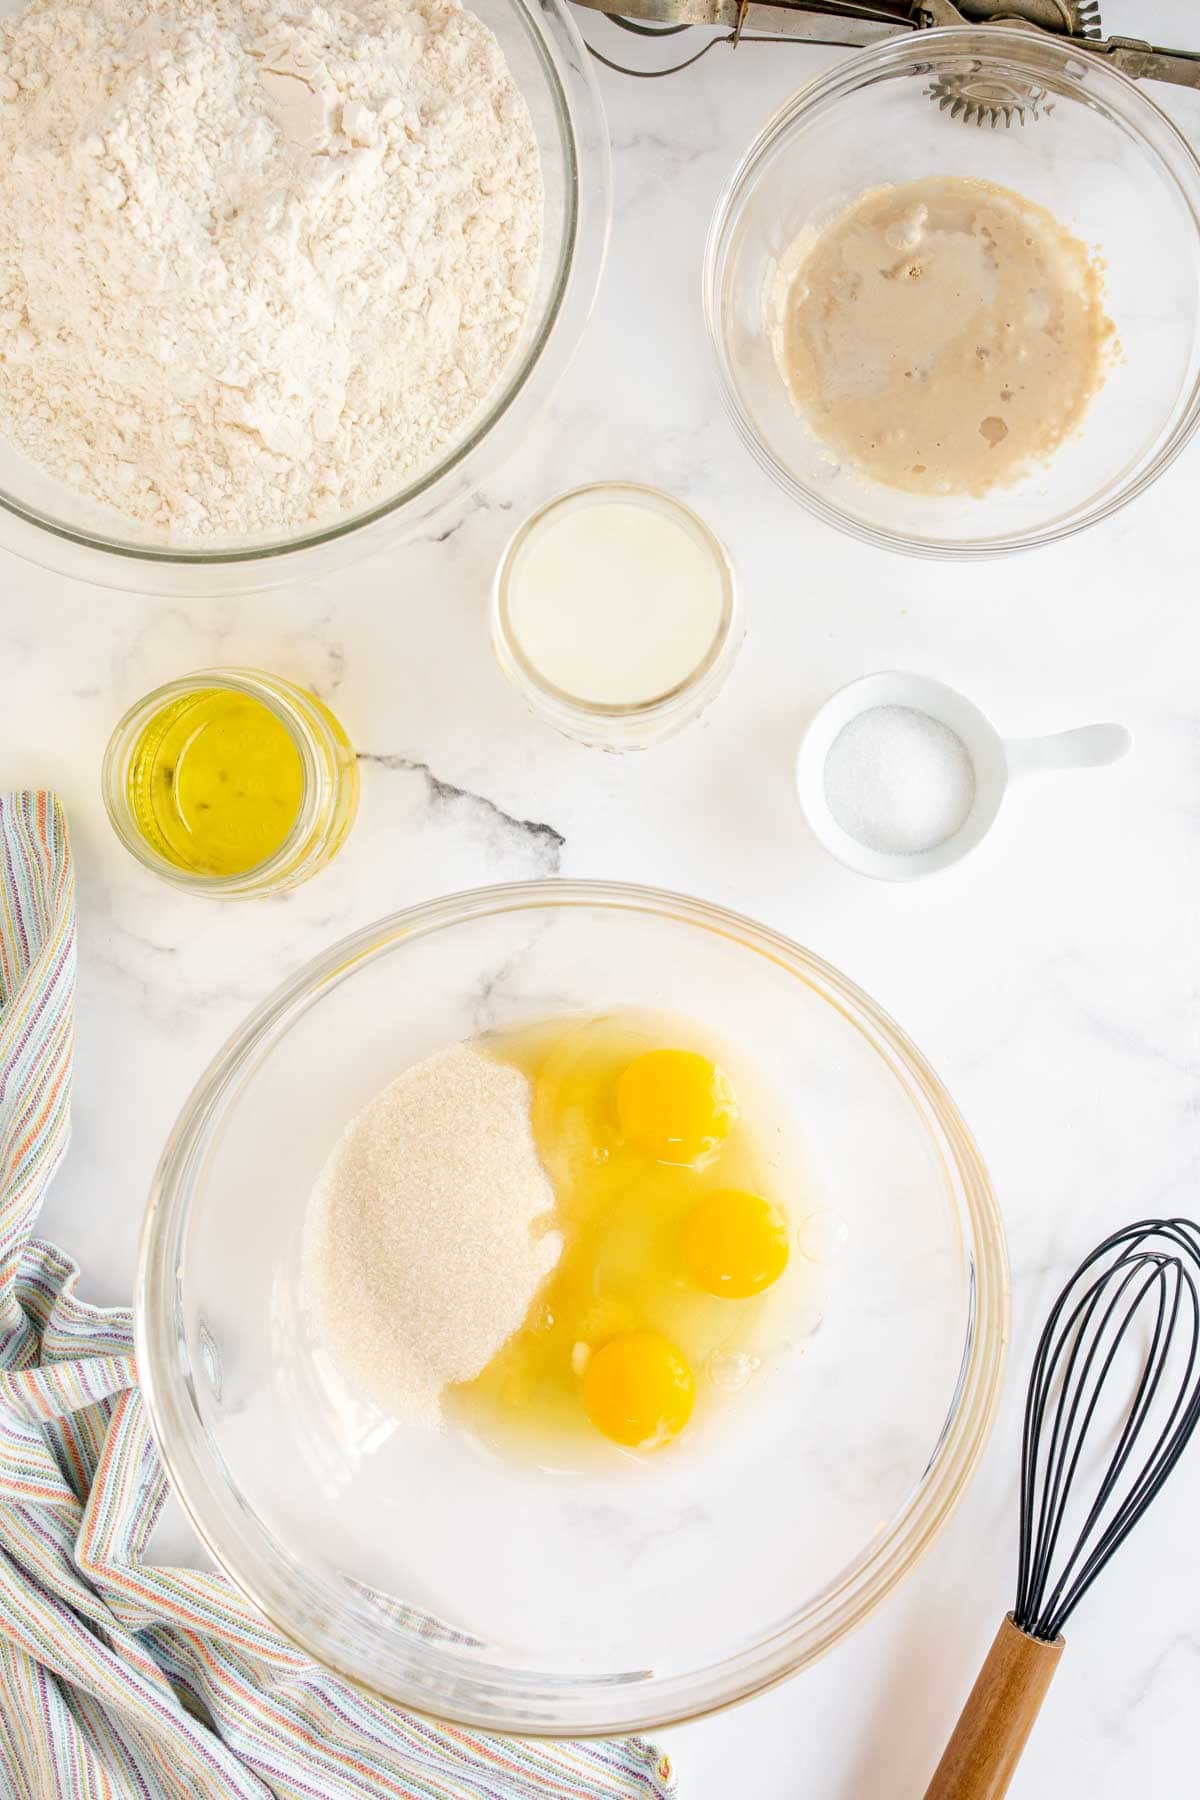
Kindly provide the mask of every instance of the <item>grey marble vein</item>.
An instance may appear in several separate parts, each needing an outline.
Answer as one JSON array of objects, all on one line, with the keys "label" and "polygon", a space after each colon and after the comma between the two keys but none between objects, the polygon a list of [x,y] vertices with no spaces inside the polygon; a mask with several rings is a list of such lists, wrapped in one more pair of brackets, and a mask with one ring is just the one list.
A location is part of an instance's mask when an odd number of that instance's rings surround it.
[{"label": "grey marble vein", "polygon": [[438,776],[426,762],[392,753],[358,752],[359,763],[385,770],[418,775],[425,784],[429,809],[435,813],[459,805],[475,810],[507,833],[511,833],[528,844],[546,876],[560,873],[562,854],[566,844],[564,835],[547,822],[519,818],[507,812],[487,796],[455,785]]}]

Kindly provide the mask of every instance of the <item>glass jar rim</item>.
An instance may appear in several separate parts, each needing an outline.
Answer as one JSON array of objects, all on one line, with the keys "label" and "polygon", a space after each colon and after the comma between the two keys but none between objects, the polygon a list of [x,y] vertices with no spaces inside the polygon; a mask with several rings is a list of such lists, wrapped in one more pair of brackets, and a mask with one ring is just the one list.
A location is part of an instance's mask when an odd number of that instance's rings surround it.
[{"label": "glass jar rim", "polygon": [[[303,696],[303,690],[286,678],[243,668],[220,667],[195,671],[152,690],[130,707],[117,723],[106,746],[101,771],[102,796],[109,821],[124,847],[147,869],[183,889],[217,899],[271,891],[273,880],[291,868],[317,826],[322,773],[313,741],[318,725],[304,716],[289,695]],[[209,875],[193,872],[155,852],[131,821],[125,787],[130,755],[143,729],[158,712],[175,699],[220,689],[242,694],[263,704],[286,731],[301,760],[302,794],[296,817],[284,840],[269,857],[233,875]]]},{"label": "glass jar rim", "polygon": [[[634,723],[652,719],[703,689],[736,634],[740,603],[735,567],[723,543],[704,518],[680,498],[650,483],[600,480],[580,485],[552,496],[528,515],[511,537],[498,564],[493,586],[493,630],[521,677],[543,699],[567,715],[591,722],[609,721]],[[678,517],[707,550],[721,579],[721,614],[712,640],[701,661],[672,687],[646,700],[626,703],[593,702],[574,695],[546,679],[524,652],[511,617],[510,584],[517,559],[533,536],[557,510],[588,497],[632,495],[652,502]]]}]

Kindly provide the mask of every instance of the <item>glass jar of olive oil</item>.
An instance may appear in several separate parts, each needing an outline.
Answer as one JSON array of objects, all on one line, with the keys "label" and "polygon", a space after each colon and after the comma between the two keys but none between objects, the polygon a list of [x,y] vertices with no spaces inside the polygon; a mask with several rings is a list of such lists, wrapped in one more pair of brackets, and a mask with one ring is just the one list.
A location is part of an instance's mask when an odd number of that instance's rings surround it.
[{"label": "glass jar of olive oil", "polygon": [[249,897],[284,891],[311,877],[337,853],[353,822],[358,802],[358,771],[354,752],[339,722],[321,700],[285,679],[255,671],[220,669],[195,673],[157,689],[129,710],[113,732],[101,771],[104,799],[112,826],[128,850],[149,869],[177,885],[218,897]]}]

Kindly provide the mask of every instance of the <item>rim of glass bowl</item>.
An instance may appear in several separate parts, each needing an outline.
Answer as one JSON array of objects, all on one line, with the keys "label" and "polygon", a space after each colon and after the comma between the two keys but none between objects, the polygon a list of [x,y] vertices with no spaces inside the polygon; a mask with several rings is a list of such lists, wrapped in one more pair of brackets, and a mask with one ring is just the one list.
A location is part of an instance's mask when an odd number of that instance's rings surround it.
[{"label": "rim of glass bowl", "polygon": [[[198,1417],[182,1319],[181,1256],[193,1186],[228,1101],[299,1016],[363,963],[397,946],[484,916],[561,907],[608,907],[670,919],[735,943],[777,965],[831,1003],[884,1061],[923,1121],[954,1197],[968,1265],[968,1325],[954,1398],[923,1475],[903,1507],[838,1579],[764,1639],[715,1663],[673,1677],[633,1684],[466,1667],[437,1643],[421,1643],[420,1669],[429,1682],[414,1706],[429,1713],[429,1693],[439,1693],[438,1716],[474,1728],[538,1736],[610,1735],[683,1721],[749,1697],[811,1663],[869,1614],[935,1542],[967,1486],[989,1434],[999,1395],[1008,1334],[1008,1264],[1002,1221],[986,1170],[953,1101],[920,1052],[873,1001],[832,967],[774,930],[695,898],[622,883],[554,880],[475,889],[399,912],[352,935],[309,963],[251,1016],[214,1060],[191,1095],[167,1142],[153,1182],[141,1238],[135,1300],[137,1361],[150,1419],[177,1495],[216,1563],[275,1626],[316,1660],[387,1701],[413,1707],[413,1693],[383,1684],[364,1653],[354,1667],[309,1605],[303,1625],[288,1625],[288,1572],[277,1548],[228,1480]],[[332,1596],[326,1618],[336,1618],[339,1602]]]},{"label": "rim of glass bowl", "polygon": [[[395,526],[420,501],[414,524],[432,516],[453,499],[455,480],[464,495],[496,466],[476,457],[502,422],[509,423],[513,444],[519,443],[513,412],[537,416],[575,352],[595,301],[607,253],[612,207],[611,153],[603,104],[585,44],[563,0],[511,0],[547,79],[564,153],[567,223],[547,311],[536,333],[465,437],[448,455],[397,494],[359,512],[298,536],[248,546],[206,549],[136,543],[66,525],[0,489],[0,515],[7,535],[5,547],[38,562],[55,548],[62,559],[50,565],[102,584],[107,577],[92,564],[70,559],[73,550],[117,558],[106,574],[111,585],[131,586],[140,579],[152,592],[189,571],[214,572],[253,568],[256,584],[289,578],[292,558],[361,538],[363,551],[380,547],[370,528],[391,521]],[[506,454],[493,444],[497,463]]]},{"label": "rim of glass bowl", "polygon": [[[1019,78],[1047,77],[1094,110],[1107,83],[1110,107],[1172,183],[1190,215],[1200,244],[1200,160],[1183,133],[1143,88],[1115,68],[1048,35],[1013,26],[944,27],[891,39],[852,56],[799,90],[768,119],[733,172],[718,201],[708,235],[702,277],[704,315],[724,405],[739,436],[761,468],[800,505],[826,523],[866,543],[905,554],[942,559],[980,559],[1060,541],[1110,516],[1150,487],[1185,448],[1200,425],[1200,362],[1193,352],[1193,383],[1164,439],[1144,459],[1141,469],[1120,487],[1028,531],[977,539],[940,539],[902,533],[871,524],[840,509],[804,483],[762,441],[740,398],[725,349],[723,326],[726,267],[744,196],[755,180],[760,163],[799,122],[819,119],[854,91],[886,79],[907,63],[916,73],[933,75],[943,61],[985,55]],[[1086,85],[1072,72],[1082,67],[1088,72]]]}]

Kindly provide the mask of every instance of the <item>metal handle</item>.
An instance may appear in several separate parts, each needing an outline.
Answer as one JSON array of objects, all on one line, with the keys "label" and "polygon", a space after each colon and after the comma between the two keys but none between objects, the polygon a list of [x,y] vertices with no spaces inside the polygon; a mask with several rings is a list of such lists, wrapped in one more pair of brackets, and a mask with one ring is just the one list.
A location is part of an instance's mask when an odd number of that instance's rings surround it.
[{"label": "metal handle", "polygon": [[1003,1622],[926,1793],[925,1800],[1001,1800],[1009,1788],[1051,1682],[1066,1641],[1061,1636],[1051,1644],[1030,1637],[1015,1626],[1010,1613]]},{"label": "metal handle", "polygon": [[1102,55],[1122,72],[1133,79],[1153,79],[1184,87],[1200,88],[1200,53],[1159,47],[1143,41],[1116,37],[1099,43],[1085,43],[1082,47]]}]

